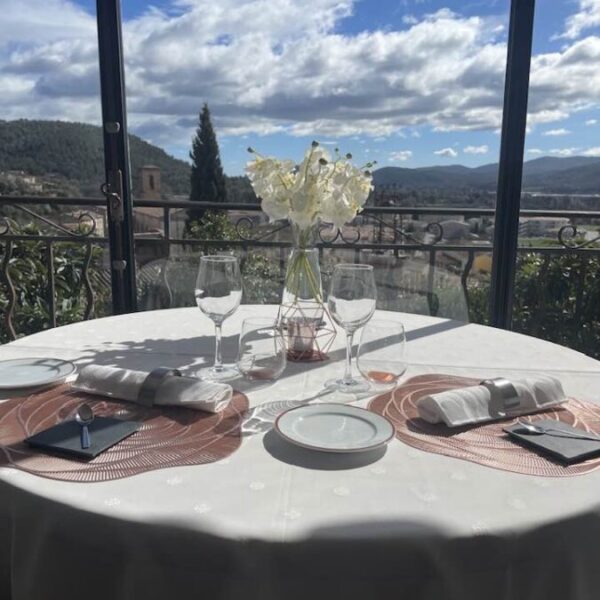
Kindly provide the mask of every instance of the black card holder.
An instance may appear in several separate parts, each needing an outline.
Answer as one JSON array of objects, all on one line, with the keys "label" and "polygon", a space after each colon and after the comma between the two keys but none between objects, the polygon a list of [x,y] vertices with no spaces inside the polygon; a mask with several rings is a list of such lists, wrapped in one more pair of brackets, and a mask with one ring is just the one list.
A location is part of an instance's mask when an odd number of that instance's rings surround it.
[{"label": "black card holder", "polygon": [[79,424],[73,420],[63,422],[30,437],[25,440],[30,446],[53,453],[58,453],[90,460],[134,433],[140,428],[141,423],[133,421],[126,421],[108,417],[96,417],[88,427],[91,443],[90,448],[85,449],[81,447],[81,429]]},{"label": "black card holder", "polygon": [[[600,456],[600,441],[560,437],[549,433],[537,435],[518,433],[512,430],[519,429],[520,425],[516,424],[504,429],[514,440],[523,445],[554,458],[563,463],[570,464],[581,462],[594,457]],[[543,427],[551,427],[567,434],[584,435],[589,433],[556,420],[536,420],[534,424]]]}]

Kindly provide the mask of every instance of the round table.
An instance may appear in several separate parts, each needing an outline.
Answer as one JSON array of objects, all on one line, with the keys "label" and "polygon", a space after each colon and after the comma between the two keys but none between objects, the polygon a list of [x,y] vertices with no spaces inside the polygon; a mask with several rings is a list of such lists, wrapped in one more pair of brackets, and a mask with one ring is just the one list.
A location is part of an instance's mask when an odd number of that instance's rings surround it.
[{"label": "round table", "polygon": [[[414,449],[394,439],[377,461],[338,463],[331,457],[287,446],[270,430],[270,419],[255,419],[247,424],[240,449],[226,459],[210,464],[153,471],[130,478],[100,483],[72,483],[40,478],[9,468],[0,468],[0,596],[20,600],[67,598],[234,598],[271,599],[340,596],[365,600],[392,595],[403,598],[511,599],[598,598],[600,577],[595,549],[600,545],[600,471],[575,477],[549,478],[520,475]],[[561,380],[567,394],[582,400],[600,401],[600,363],[580,353],[526,336],[482,326],[403,313],[408,339],[408,377],[429,372],[480,378],[500,376],[516,378],[537,373],[553,374]],[[75,324],[43,332],[0,347],[0,359],[45,355],[74,360],[80,366],[91,362],[147,370],[161,365],[191,369],[212,359],[213,325],[193,307],[124,315]],[[274,385],[238,383],[254,407],[318,397],[325,380],[342,372],[344,338],[338,334],[328,362],[291,364]],[[251,316],[276,315],[277,307],[244,305],[224,325],[224,358],[234,358],[242,319]]]}]

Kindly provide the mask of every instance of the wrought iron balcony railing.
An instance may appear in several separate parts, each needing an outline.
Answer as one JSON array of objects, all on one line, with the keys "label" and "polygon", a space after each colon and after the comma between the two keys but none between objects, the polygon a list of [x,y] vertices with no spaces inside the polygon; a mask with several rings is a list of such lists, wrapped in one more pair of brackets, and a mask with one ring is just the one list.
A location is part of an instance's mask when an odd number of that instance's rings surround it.
[{"label": "wrought iron balcony railing", "polygon": [[[358,262],[372,262],[379,266],[383,308],[394,308],[394,301],[409,291],[422,296],[431,315],[451,316],[440,310],[440,276],[448,287],[459,287],[466,306],[466,318],[473,318],[471,293],[486,276],[491,259],[494,210],[473,208],[387,206],[366,208],[353,223],[341,230],[324,226],[320,229],[318,247],[324,264],[330,256]],[[0,315],[6,337],[12,339],[31,330],[19,331],[15,324],[15,317],[23,307],[19,304],[27,295],[24,286],[39,286],[28,293],[39,299],[43,319],[37,318],[37,328],[56,327],[58,295],[65,302],[64,282],[60,275],[67,269],[73,283],[72,300],[79,308],[70,317],[88,319],[108,312],[97,303],[99,292],[110,293],[110,261],[105,259],[109,241],[106,224],[106,203],[105,199],[73,198],[0,197]],[[179,304],[168,275],[169,266],[196,252],[207,253],[226,248],[239,254],[243,262],[250,256],[264,256],[270,268],[270,285],[281,285],[291,239],[285,223],[268,224],[258,204],[216,204],[176,201],[137,201],[134,206],[136,257],[138,264],[138,281],[156,288],[154,307],[168,307]],[[519,254],[532,253],[542,257],[542,273],[556,256],[572,255],[587,259],[600,256],[598,227],[600,212],[522,210],[523,230]],[[227,215],[228,226],[216,236],[191,237],[185,226],[187,210],[194,208]],[[28,244],[44,274],[34,280],[15,272],[20,260],[32,259],[24,250]],[[413,279],[399,283],[390,280],[390,275],[401,264],[405,274],[407,261],[413,264]],[[585,285],[575,286],[576,306],[582,306]],[[57,266],[57,249],[71,254]],[[589,229],[582,235],[581,228],[584,223]]]}]

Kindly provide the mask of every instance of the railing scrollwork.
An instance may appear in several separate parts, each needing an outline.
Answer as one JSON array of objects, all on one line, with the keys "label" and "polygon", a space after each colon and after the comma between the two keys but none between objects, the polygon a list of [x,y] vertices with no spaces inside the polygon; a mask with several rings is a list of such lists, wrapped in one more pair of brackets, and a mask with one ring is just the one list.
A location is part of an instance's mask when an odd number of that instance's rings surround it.
[{"label": "railing scrollwork", "polygon": [[[97,228],[96,219],[88,212],[83,212],[76,216],[77,226],[76,230],[69,229],[26,207],[19,204],[11,204],[12,207],[24,213],[36,221],[43,223],[55,231],[74,239],[84,239],[93,235]],[[0,236],[5,236],[12,232],[13,229],[9,219],[5,217],[0,217]]]},{"label": "railing scrollwork", "polygon": [[[476,274],[489,272],[489,260],[480,260],[481,255],[490,254],[493,246],[485,231],[481,234],[468,229],[468,218],[494,217],[491,209],[457,209],[445,207],[366,206],[354,223],[342,228],[324,223],[317,228],[315,241],[325,268],[341,258],[347,261],[353,251],[353,261],[371,260],[382,269],[382,285],[390,290],[387,297],[391,303],[398,300],[396,285],[402,286],[402,293],[426,296],[429,314],[438,314],[447,300],[435,291],[448,285],[461,287],[469,311],[469,289]],[[115,266],[93,260],[111,243],[104,231],[106,212],[109,219],[118,219],[122,207],[117,177],[113,185],[102,185],[103,198],[66,198],[0,197],[0,207],[10,207],[11,212],[0,216],[0,286],[3,302],[0,328],[12,338],[16,337],[14,319],[20,317],[14,256],[20,256],[21,244],[38,241],[43,253],[40,259],[47,269],[54,269],[62,250],[76,244],[82,252],[76,254],[81,277],[77,292],[81,301],[79,318],[92,318],[97,311],[95,307],[110,289],[109,270]],[[266,224],[260,205],[201,203],[186,201],[144,201],[135,202],[135,207],[163,208],[164,228],[159,236],[143,236],[147,257],[161,261],[162,269],[144,273],[145,263],[142,259],[139,282],[151,274],[151,283],[164,289],[159,298],[161,307],[175,305],[178,281],[175,269],[171,283],[171,265],[178,260],[185,262],[185,248],[189,246],[207,251],[221,251],[224,247],[245,257],[251,250],[276,263],[282,281],[286,258],[292,239],[287,220]],[[518,252],[531,252],[550,257],[554,255],[600,255],[600,234],[586,226],[587,232],[571,223],[600,218],[600,212],[588,211],[523,211],[523,217],[571,219],[557,233],[545,232],[546,241],[531,240],[532,247],[524,241]],[[218,211],[228,215],[228,239],[187,238],[182,219],[190,208]],[[48,308],[60,309],[61,303],[55,300],[56,293],[62,296],[62,282],[49,270],[46,296]],[[40,214],[35,205],[49,204],[74,207],[65,211]],[[179,220],[170,225],[169,215],[181,208]],[[442,225],[445,218],[463,224],[453,227]],[[391,271],[399,274],[399,279],[388,286]],[[578,312],[583,308],[582,291],[578,300]],[[52,316],[47,323],[51,327],[56,320]],[[549,235],[558,236],[551,244]]]},{"label": "railing scrollwork", "polygon": [[569,224],[560,228],[558,232],[558,239],[561,245],[566,248],[572,250],[577,250],[590,247],[594,244],[600,242],[600,235],[593,238],[577,242],[578,232],[577,226]]},{"label": "railing scrollwork", "polygon": [[425,248],[430,248],[436,245],[444,239],[444,230],[442,225],[438,222],[429,222],[422,230],[424,235],[422,240],[411,233],[393,224],[391,224],[377,215],[372,214],[368,217],[381,226],[394,232],[403,239],[407,240],[417,246]]},{"label": "railing scrollwork", "polygon": [[16,290],[10,275],[9,265],[12,257],[13,245],[12,240],[7,240],[4,249],[4,256],[0,268],[0,275],[5,285],[7,292],[8,303],[4,315],[4,325],[11,339],[16,339],[17,335],[13,323],[13,315],[17,297]]},{"label": "railing scrollwork", "polygon": [[0,237],[3,236],[8,235],[11,231],[10,221],[5,217],[0,217]]},{"label": "railing scrollwork", "polygon": [[[57,243],[77,243],[85,245],[81,277],[81,291],[85,297],[86,305],[83,314],[84,320],[93,317],[95,296],[90,276],[90,270],[93,256],[94,244],[99,238],[93,236],[97,229],[96,217],[89,211],[71,212],[70,217],[74,222],[73,227],[68,227],[42,214],[31,209],[17,201],[4,203],[29,218],[23,226],[15,219],[0,214],[0,250],[2,257],[0,264],[0,281],[7,301],[3,313],[3,326],[10,339],[16,339],[17,335],[14,322],[17,299],[17,291],[11,275],[12,262],[17,244],[25,242],[39,242],[44,245],[42,260],[47,270],[47,286],[45,296],[49,318],[48,326],[55,327],[57,322],[56,297],[55,250]],[[50,201],[60,204],[61,198],[39,198],[39,204],[46,204]],[[33,229],[30,225],[39,226]]]},{"label": "railing scrollwork", "polygon": [[286,222],[266,231],[260,231],[255,220],[249,217],[246,216],[238,218],[234,225],[235,232],[241,240],[248,242],[257,242],[265,240],[272,237],[279,232],[284,230],[290,227],[289,222]]},{"label": "railing scrollwork", "polygon": [[[330,224],[321,224],[318,229],[318,236],[321,241],[326,244],[333,244],[338,240],[348,245],[355,245],[359,243],[361,239],[360,229],[354,229],[355,236],[352,238],[348,237],[343,230]],[[332,232],[336,233],[332,237],[322,235],[326,232]]]}]

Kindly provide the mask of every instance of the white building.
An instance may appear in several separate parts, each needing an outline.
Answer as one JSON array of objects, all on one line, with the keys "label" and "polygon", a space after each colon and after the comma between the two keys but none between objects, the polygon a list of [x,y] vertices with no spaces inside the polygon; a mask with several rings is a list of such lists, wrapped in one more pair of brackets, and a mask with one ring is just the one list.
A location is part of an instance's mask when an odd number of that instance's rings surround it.
[{"label": "white building", "polygon": [[568,218],[560,217],[521,217],[519,220],[519,235],[523,237],[543,237],[552,235],[562,227],[570,224],[570,220]]}]

